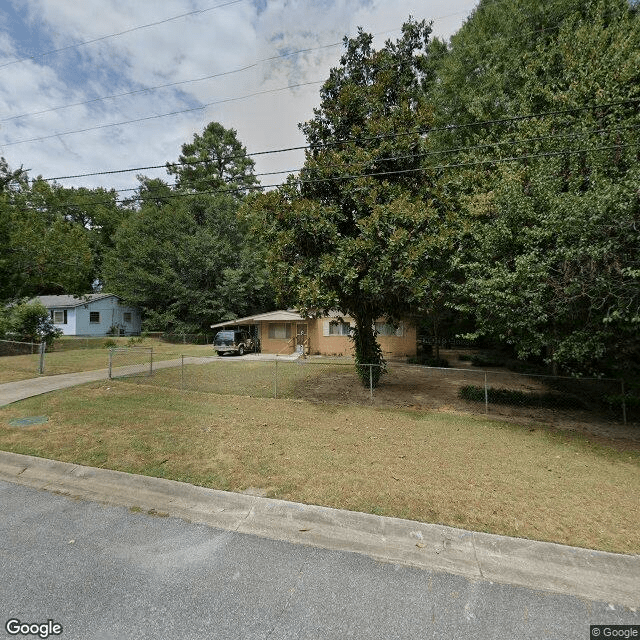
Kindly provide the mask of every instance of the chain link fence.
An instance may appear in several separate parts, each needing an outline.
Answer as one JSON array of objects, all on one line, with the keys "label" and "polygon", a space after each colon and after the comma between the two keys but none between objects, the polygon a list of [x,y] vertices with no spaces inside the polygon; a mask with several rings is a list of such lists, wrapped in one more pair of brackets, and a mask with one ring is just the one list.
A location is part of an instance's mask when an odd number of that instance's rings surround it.
[{"label": "chain link fence", "polygon": [[7,340],[0,340],[0,357],[6,356],[23,355],[30,355],[39,354],[41,350],[41,343],[24,342]]},{"label": "chain link fence", "polygon": [[160,336],[160,341],[172,344],[188,344],[205,345],[212,344],[215,336],[215,334],[200,334],[178,333],[162,333]]},{"label": "chain link fence", "polygon": [[316,402],[347,403],[468,412],[500,417],[575,424],[599,420],[625,424],[640,418],[640,412],[620,380],[559,377],[469,368],[439,368],[390,362],[378,386],[374,387],[373,365],[360,365],[371,369],[370,384],[364,386],[357,374],[353,360],[320,358],[299,359],[261,355],[246,356],[242,358],[209,356],[199,357],[162,353],[162,361],[154,362],[154,353],[148,349],[113,349],[110,358],[111,377],[149,385],[198,392],[256,397],[304,399]]},{"label": "chain link fence", "polygon": [[5,340],[0,340],[0,359],[5,358],[10,359],[10,365],[6,360],[7,368],[17,372],[19,378],[21,373],[27,376],[42,374],[44,370],[46,342],[36,343]]}]

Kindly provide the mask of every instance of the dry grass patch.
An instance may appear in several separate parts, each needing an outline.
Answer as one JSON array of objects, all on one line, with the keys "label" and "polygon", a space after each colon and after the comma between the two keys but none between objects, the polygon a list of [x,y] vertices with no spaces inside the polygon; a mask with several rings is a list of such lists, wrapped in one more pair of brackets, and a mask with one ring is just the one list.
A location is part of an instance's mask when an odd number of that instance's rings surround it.
[{"label": "dry grass patch", "polygon": [[[174,479],[225,490],[242,491],[250,487],[265,489],[271,497],[444,524],[478,530],[611,551],[638,553],[640,454],[638,444],[589,439],[568,431],[500,423],[469,416],[353,406],[318,405],[302,401],[183,393],[113,382],[94,384],[23,401],[0,410],[0,449],[66,461]],[[9,419],[33,415],[48,415],[48,424],[24,428],[9,428]]]},{"label": "dry grass patch", "polygon": [[[48,352],[45,355],[45,368],[44,375],[53,375],[102,369],[107,369],[109,361],[109,350],[103,346],[95,349],[95,344],[90,348],[83,348],[84,341],[78,340],[78,349],[69,349],[69,343],[65,344],[64,350]],[[154,362],[178,358],[182,355],[189,356],[214,356],[215,353],[211,345],[189,345],[164,343],[156,339],[147,338],[140,342],[136,342],[134,346],[153,349]],[[40,355],[33,355],[6,356],[0,357],[0,384],[37,377]],[[115,338],[103,337],[100,341],[101,346],[110,341],[116,343],[118,347],[129,347],[129,338]]]}]

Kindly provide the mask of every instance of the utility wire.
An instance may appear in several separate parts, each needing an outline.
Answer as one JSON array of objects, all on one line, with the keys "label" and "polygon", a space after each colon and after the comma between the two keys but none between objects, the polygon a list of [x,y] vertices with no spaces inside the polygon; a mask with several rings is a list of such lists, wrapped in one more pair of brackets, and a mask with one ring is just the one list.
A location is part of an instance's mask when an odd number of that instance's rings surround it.
[{"label": "utility wire", "polygon": [[324,80],[320,81],[312,81],[288,86],[256,92],[242,96],[215,101],[195,107],[129,120],[114,123],[110,123],[69,131],[56,133],[38,137],[10,142],[4,143],[1,146],[12,146],[66,136],[79,133],[85,133],[91,131],[137,123],[203,110],[211,106],[242,100],[254,97],[317,84],[322,84]]},{"label": "utility wire", "polygon": [[[419,134],[423,135],[435,132],[448,132],[460,129],[484,126],[492,126],[542,117],[570,114],[632,104],[640,104],[640,98],[566,109],[543,112],[532,114],[523,114],[505,118],[488,120],[459,124],[452,124],[431,128],[426,131],[416,129],[364,138],[348,138],[344,140],[325,144],[305,145],[250,153],[225,156],[220,159],[226,161],[248,157],[255,157],[302,150],[319,150],[347,144],[369,142]],[[62,180],[103,175],[109,175],[165,168],[167,163],[161,165],[153,165],[61,176],[42,179],[46,181]],[[192,166],[208,162],[208,160],[197,160],[199,161],[168,163],[174,166]],[[477,147],[469,147],[468,149],[479,148],[487,145],[481,145]]]},{"label": "utility wire", "polygon": [[151,87],[147,87],[111,95],[99,97],[84,101],[59,106],[47,109],[9,117],[0,120],[0,122],[6,122],[31,116],[44,114],[77,106],[81,106],[110,99],[114,99],[154,91],[161,89],[175,87],[231,75],[245,71],[255,67],[262,63],[282,59],[296,55],[333,47],[341,45],[341,41],[336,43],[311,48],[301,49],[296,51],[275,56],[268,57],[239,68],[193,79],[168,83]]},{"label": "utility wire", "polygon": [[[49,113],[77,106],[82,106],[96,102],[150,92],[162,89],[205,81],[242,72],[255,67],[262,63],[269,62],[300,54],[331,48],[342,45],[343,40],[337,42],[303,49],[261,59],[242,67],[206,76],[142,88],[121,93],[98,97],[89,100],[62,105],[42,110],[20,114],[1,119],[0,122],[6,122],[27,117]],[[551,31],[559,29],[561,25],[552,26],[518,34],[518,37]],[[509,40],[517,37],[505,35],[482,41],[483,45],[502,40]],[[462,14],[467,12],[459,12],[438,17],[433,19],[434,22],[448,17]],[[375,36],[400,31],[399,28],[371,34]],[[79,45],[70,45],[67,49]],[[7,64],[13,64],[20,61],[15,61]],[[0,68],[8,65],[0,65]]]},{"label": "utility wire", "polygon": [[[542,136],[532,138],[516,139],[470,146],[451,148],[406,155],[390,156],[364,161],[351,163],[352,165],[361,166],[368,164],[378,164],[397,161],[412,160],[434,156],[461,153],[496,147],[522,145],[550,140],[574,140],[589,135],[595,135],[604,133],[611,134],[640,128],[640,124],[608,129],[603,128],[565,134]],[[62,179],[119,173],[149,169],[166,168],[167,164],[108,172],[92,173],[54,178],[41,178],[33,179],[32,183],[39,181],[49,182]],[[256,173],[251,175],[257,178],[269,176],[298,173],[306,168],[304,167],[277,171]],[[206,160],[197,162],[169,163],[173,166],[192,166],[207,162]],[[139,187],[120,189],[110,189],[111,193],[121,193],[137,191]],[[246,157],[251,154],[222,157],[223,161]],[[306,147],[295,147],[266,153],[272,153],[308,148]],[[323,169],[341,168],[345,165],[323,165]],[[168,186],[172,188],[176,188],[177,182]],[[423,167],[415,170],[425,170],[430,167]],[[520,157],[535,157],[534,155]],[[557,153],[566,153],[566,151],[561,151]]]},{"label": "utility wire", "polygon": [[[393,176],[442,171],[447,170],[525,161],[535,159],[559,157],[604,151],[640,148],[640,143],[635,144],[620,144],[578,149],[568,149],[515,156],[440,165],[418,167],[416,168],[351,174],[339,176],[332,176],[321,178],[302,178],[294,179],[291,183],[299,185],[346,181],[372,177],[381,178]],[[118,204],[131,204],[135,202],[141,202],[146,199],[164,201],[181,198],[220,194],[232,195],[278,188],[282,184],[270,184],[268,185],[246,185],[241,187],[221,188],[191,192],[173,192],[166,194],[155,194],[140,195],[124,200],[107,200],[82,203],[69,203],[58,206],[68,208],[87,207]]]},{"label": "utility wire", "polygon": [[190,16],[205,13],[217,9],[237,4],[245,0],[233,0],[226,3],[199,10],[196,10],[154,22],[127,29],[116,33],[110,34],[93,39],[70,45],[57,49],[48,51],[43,53],[14,60],[10,62],[0,65],[0,69],[29,60],[35,59],[62,52],[70,49],[77,48],[123,35],[151,27],[156,26]]},{"label": "utility wire", "polygon": [[[640,128],[640,124],[608,129],[604,128],[572,133],[534,137],[535,138],[516,139],[463,147],[450,148],[413,154],[375,158],[370,161],[366,161],[351,163],[357,165],[364,165],[371,162],[377,164],[395,161],[409,160],[441,155],[467,152],[496,147],[522,145],[550,140],[577,139],[589,135],[595,135],[605,133],[610,134],[625,131],[634,130]],[[40,180],[48,182],[62,179],[119,173],[149,169],[166,168],[166,164],[133,169],[119,170],[112,172],[81,174],[77,176],[68,176],[56,178],[39,178],[32,181]],[[297,168],[285,170],[250,174],[257,178],[268,176],[297,173],[303,169]],[[192,166],[208,162],[204,161],[171,163],[172,166]],[[117,193],[136,191],[138,187],[119,189],[111,190]],[[223,161],[248,157],[240,155],[222,157]],[[288,151],[308,148],[306,147],[295,147],[276,151]],[[344,165],[323,165],[323,168],[334,168],[340,167]],[[275,152],[261,152],[263,153],[276,153]]]}]

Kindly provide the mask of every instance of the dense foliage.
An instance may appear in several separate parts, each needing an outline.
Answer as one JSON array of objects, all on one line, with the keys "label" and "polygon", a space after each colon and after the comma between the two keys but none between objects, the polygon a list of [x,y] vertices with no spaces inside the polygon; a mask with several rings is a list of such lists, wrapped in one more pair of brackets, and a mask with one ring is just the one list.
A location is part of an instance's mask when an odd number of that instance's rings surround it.
[{"label": "dense foliage", "polygon": [[460,244],[465,250],[454,257],[464,274],[459,307],[473,316],[478,332],[513,346],[519,355],[543,354],[555,369],[586,373],[625,368],[638,360],[640,316],[640,197],[639,186],[640,19],[625,0],[592,1],[568,0],[557,3],[500,0],[480,3],[470,20],[452,40],[452,47],[441,69],[441,81],[433,97],[441,107],[439,120],[464,125],[438,134],[440,146],[460,150],[447,161],[468,166],[441,172],[442,185],[456,198],[458,212],[469,222]]},{"label": "dense foliage", "polygon": [[444,323],[495,341],[523,357],[543,358],[557,370],[579,374],[629,372],[640,360],[640,14],[637,3],[626,0],[482,0],[449,45],[432,38],[428,22],[409,19],[398,38],[375,50],[372,36],[362,31],[344,42],[344,53],[321,89],[319,106],[301,127],[309,146],[301,173],[274,191],[258,195],[253,165],[235,131],[213,122],[184,146],[177,162],[166,165],[176,184],[141,177],[136,198],[118,203],[114,190],[67,188],[29,177],[0,159],[0,301],[48,293],[85,293],[100,285],[145,310],[147,328],[198,330],[213,323],[273,307],[272,284],[280,302],[314,315],[334,310],[354,318],[356,362],[384,364],[374,330],[375,319],[415,319],[438,337]]},{"label": "dense foliage", "polygon": [[[396,42],[388,41],[380,51],[373,50],[371,36],[361,31],[355,39],[345,39],[345,51],[337,68],[332,69],[321,91],[321,103],[311,120],[301,125],[310,146],[300,178],[274,192],[248,200],[245,212],[267,243],[272,277],[282,299],[309,313],[325,313],[334,309],[355,319],[353,337],[357,363],[383,364],[382,355],[375,337],[374,323],[383,316],[394,322],[424,309],[437,279],[445,237],[443,230],[446,222],[434,183],[419,171],[426,146],[425,134],[432,120],[432,110],[427,97],[441,49],[431,45],[429,24],[411,21],[404,25],[401,39]],[[368,369],[362,368],[363,383],[369,385]],[[383,368],[377,367],[375,385]]]},{"label": "dense foliage", "polygon": [[146,328],[197,332],[208,329],[211,324],[273,307],[273,300],[260,245],[250,241],[245,225],[237,219],[237,209],[247,189],[257,184],[252,162],[234,132],[212,122],[202,134],[183,146],[179,163],[168,164],[168,172],[176,176],[175,186],[141,176],[137,196],[120,203],[114,190],[63,187],[37,178],[31,181],[22,169],[12,170],[3,158],[0,162],[0,300],[7,302],[45,294],[83,294],[99,289],[120,295],[125,302],[143,309]]},{"label": "dense foliage", "polygon": [[128,303],[145,309],[145,326],[172,331],[197,332],[208,329],[211,324],[271,308],[273,298],[267,277],[261,246],[250,240],[246,227],[238,218],[237,211],[247,189],[258,182],[252,171],[254,164],[237,138],[236,131],[226,129],[217,123],[209,123],[202,136],[196,135],[193,142],[183,145],[179,163],[168,164],[168,172],[177,176],[174,188],[162,181],[142,178],[135,205],[115,234],[112,248],[107,252],[103,272],[106,290],[118,294]]},{"label": "dense foliage", "polygon": [[47,309],[41,304],[37,302],[23,301],[0,310],[0,338],[6,338],[23,342],[39,343],[44,341],[49,345],[63,333],[55,327]]}]

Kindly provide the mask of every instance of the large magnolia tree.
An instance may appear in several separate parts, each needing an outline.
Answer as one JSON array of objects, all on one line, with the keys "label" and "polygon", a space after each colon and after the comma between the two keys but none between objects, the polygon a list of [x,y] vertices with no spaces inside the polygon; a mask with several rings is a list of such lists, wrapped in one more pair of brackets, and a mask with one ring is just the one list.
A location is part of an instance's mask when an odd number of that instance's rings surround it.
[{"label": "large magnolia tree", "polygon": [[[310,144],[302,173],[278,190],[248,200],[243,210],[266,240],[271,273],[281,299],[310,314],[336,310],[355,319],[354,343],[357,364],[375,364],[374,385],[378,380],[384,364],[375,333],[375,320],[383,316],[395,322],[428,306],[439,274],[446,240],[447,211],[429,175],[422,170],[427,143],[424,136],[432,120],[432,110],[427,98],[444,45],[430,41],[430,25],[412,20],[404,24],[401,38],[376,51],[372,46],[372,36],[361,31],[352,39],[345,39],[345,52],[320,91],[321,102],[312,119],[300,126]],[[369,368],[356,366],[364,384],[369,384]]]}]

